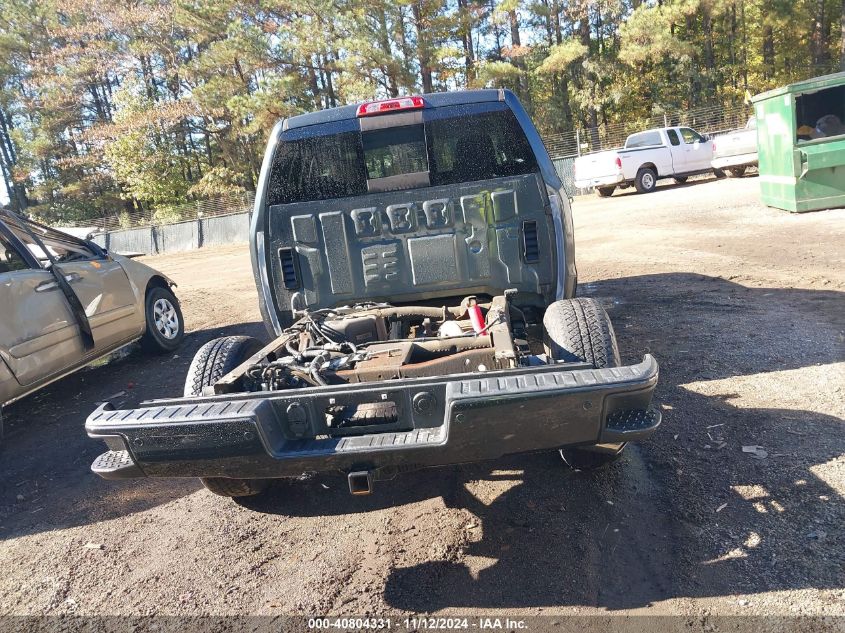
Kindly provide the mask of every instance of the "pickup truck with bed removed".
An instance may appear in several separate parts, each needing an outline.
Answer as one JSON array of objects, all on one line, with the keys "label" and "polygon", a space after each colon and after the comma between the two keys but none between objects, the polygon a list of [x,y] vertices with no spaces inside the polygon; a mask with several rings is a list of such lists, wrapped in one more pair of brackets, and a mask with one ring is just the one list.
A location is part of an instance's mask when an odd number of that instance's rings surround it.
[{"label": "pickup truck with bed removed", "polygon": [[87,418],[87,434],[105,441],[109,449],[91,467],[104,478],[199,477],[212,492],[236,498],[260,493],[275,479],[322,471],[344,471],[352,494],[369,494],[374,482],[414,468],[492,459],[511,453],[558,450],[569,466],[586,469],[615,459],[628,441],[648,438],[660,423],[660,412],[650,406],[659,371],[653,357],[622,367],[611,322],[598,300],[574,297],[576,281],[571,210],[561,182],[533,124],[514,95],[507,90],[480,90],[398,98],[315,112],[286,119],[273,129],[262,166],[251,229],[251,255],[262,314],[272,341],[266,344],[245,336],[228,336],[203,345],[191,363],[182,398],[144,402],[134,409],[116,410],[106,402]]},{"label": "pickup truck with bed removed", "polygon": [[[610,197],[617,187],[624,188],[634,185],[639,193],[648,193],[655,190],[658,180],[671,177],[680,183],[685,182],[689,176],[711,172],[712,143],[710,139],[687,127],[670,127],[649,130],[630,135],[626,140],[624,148],[579,156],[574,163],[576,188],[594,188],[600,197]],[[724,174],[715,171],[718,178]]]}]

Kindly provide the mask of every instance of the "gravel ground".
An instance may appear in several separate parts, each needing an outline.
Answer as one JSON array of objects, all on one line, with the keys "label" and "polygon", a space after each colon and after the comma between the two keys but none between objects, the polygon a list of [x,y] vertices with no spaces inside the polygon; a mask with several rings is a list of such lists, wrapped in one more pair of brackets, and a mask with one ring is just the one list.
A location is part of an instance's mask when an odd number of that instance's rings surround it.
[{"label": "gravel ground", "polygon": [[[176,280],[191,334],[177,355],[150,358],[134,350],[100,366],[82,371],[7,409],[8,438],[0,456],[0,614],[389,614],[423,612],[541,614],[677,614],[697,619],[729,614],[845,615],[845,432],[845,209],[796,216],[759,206],[756,178],[666,186],[647,196],[621,192],[609,199],[579,198],[574,204],[581,295],[601,298],[615,324],[624,361],[633,363],[649,351],[662,363],[657,397],[665,422],[651,440],[631,449],[619,463],[597,474],[567,473],[554,454],[513,457],[498,462],[418,472],[379,485],[372,497],[351,497],[341,476],[278,484],[267,498],[243,505],[209,494],[194,480],[105,482],[87,471],[102,446],[84,436],[83,421],[96,402],[109,398],[125,407],[146,398],[178,395],[193,352],[211,337],[238,332],[263,336],[245,245],[146,258]],[[764,459],[742,451],[746,445],[762,446]]]}]

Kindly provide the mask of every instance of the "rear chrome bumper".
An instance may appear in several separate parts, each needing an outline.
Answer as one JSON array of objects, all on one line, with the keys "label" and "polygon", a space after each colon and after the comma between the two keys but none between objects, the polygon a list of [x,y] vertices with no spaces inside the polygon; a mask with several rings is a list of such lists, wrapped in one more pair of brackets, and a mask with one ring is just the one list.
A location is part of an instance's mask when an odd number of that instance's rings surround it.
[{"label": "rear chrome bumper", "polygon": [[[308,471],[371,471],[401,467],[423,467],[487,460],[507,455],[578,445],[610,444],[641,440],[651,435],[661,422],[661,413],[651,407],[652,394],[658,379],[658,364],[647,354],[640,364],[597,370],[580,365],[560,364],[432,379],[428,378],[272,392],[214,396],[148,402],[135,409],[118,410],[105,403],[90,415],[85,426],[90,437],[104,439],[111,450],[96,459],[91,469],[108,480],[141,477],[214,477],[259,478],[294,477]],[[326,408],[392,401],[398,413],[396,427],[366,434],[330,436],[326,424]]]}]

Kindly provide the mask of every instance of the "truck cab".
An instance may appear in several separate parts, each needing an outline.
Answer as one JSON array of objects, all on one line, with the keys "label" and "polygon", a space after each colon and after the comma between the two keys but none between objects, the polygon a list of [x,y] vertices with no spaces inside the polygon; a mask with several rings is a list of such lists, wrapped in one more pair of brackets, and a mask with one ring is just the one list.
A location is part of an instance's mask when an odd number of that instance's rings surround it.
[{"label": "truck cab", "polygon": [[601,197],[611,196],[616,188],[635,186],[640,193],[653,192],[659,179],[670,177],[681,183],[690,176],[712,171],[711,163],[713,152],[712,142],[707,136],[700,134],[690,127],[666,127],[643,131],[628,136],[623,149],[601,152],[578,157],[575,162],[575,185],[579,188],[594,188]]},{"label": "truck cab", "polygon": [[384,113],[354,105],[297,116],[281,122],[271,134],[251,228],[251,253],[263,318],[269,333],[278,336],[300,310],[332,307],[354,300],[422,302],[469,292],[493,296],[508,287],[518,290],[517,302],[535,309],[574,295],[576,276],[571,211],[566,193],[536,130],[516,97],[507,90],[478,90],[413,97]]}]

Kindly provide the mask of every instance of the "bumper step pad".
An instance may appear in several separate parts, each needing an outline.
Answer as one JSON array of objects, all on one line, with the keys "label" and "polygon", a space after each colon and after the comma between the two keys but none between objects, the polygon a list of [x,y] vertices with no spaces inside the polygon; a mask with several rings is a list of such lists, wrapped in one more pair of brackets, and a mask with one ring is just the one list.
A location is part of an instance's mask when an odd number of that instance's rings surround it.
[{"label": "bumper step pad", "polygon": [[607,418],[605,431],[603,435],[603,441],[614,439],[624,441],[650,435],[661,422],[662,415],[657,409],[650,408],[648,409],[628,409],[614,412]]},{"label": "bumper step pad", "polygon": [[105,479],[117,480],[130,478],[143,477],[144,473],[140,469],[135,463],[127,450],[117,451],[110,450],[102,454],[96,458],[91,467],[92,471]]}]

